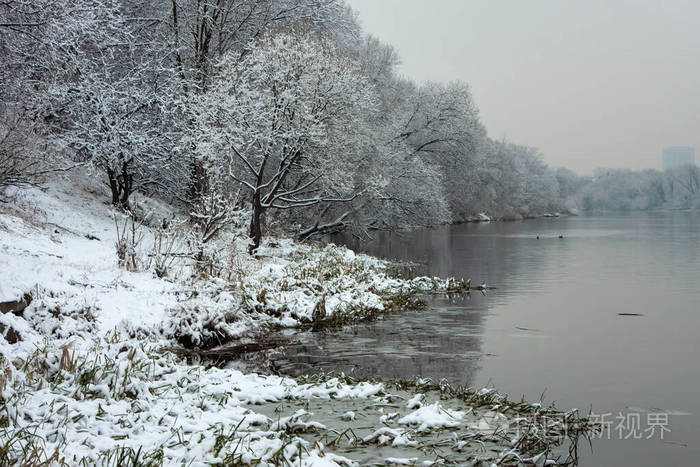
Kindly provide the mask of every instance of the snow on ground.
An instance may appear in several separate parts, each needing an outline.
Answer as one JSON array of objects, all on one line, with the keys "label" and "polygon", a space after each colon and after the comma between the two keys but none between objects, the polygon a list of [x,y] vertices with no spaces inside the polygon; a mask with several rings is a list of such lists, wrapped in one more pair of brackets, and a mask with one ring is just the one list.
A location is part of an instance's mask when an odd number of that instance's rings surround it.
[{"label": "snow on ground", "polygon": [[[305,420],[307,413],[301,409],[289,416],[274,420],[253,410],[256,405],[273,404],[286,399],[370,398],[383,392],[382,384],[363,383],[350,385],[331,380],[323,384],[299,384],[288,378],[247,374],[234,370],[187,366],[170,354],[159,355],[149,346],[119,342],[113,337],[101,340],[86,354],[74,356],[42,349],[33,359],[47,368],[35,368],[23,378],[22,384],[36,389],[32,391],[6,388],[2,396],[13,405],[6,414],[11,423],[22,427],[29,440],[49,454],[58,451],[71,466],[84,458],[91,463],[102,463],[121,451],[142,449],[143,458],[161,455],[170,463],[204,465],[227,459],[236,459],[242,462],[269,461],[283,449],[285,458],[309,465],[314,444],[289,434],[324,428],[320,423]],[[330,457],[342,463],[350,463],[341,457]],[[308,455],[298,456],[302,447]]]},{"label": "snow on ground", "polygon": [[[208,248],[216,274],[206,274],[186,254],[193,238],[183,231],[161,229],[165,219],[170,226],[185,226],[183,215],[165,203],[146,198],[137,199],[137,211],[144,220],[142,228],[106,204],[102,185],[79,171],[49,184],[45,189],[31,188],[16,193],[12,202],[0,205],[0,302],[14,301],[31,294],[31,304],[20,313],[0,313],[0,464],[23,463],[29,459],[74,465],[80,462],[116,465],[142,463],[204,465],[235,462],[271,464],[286,462],[302,465],[352,465],[353,447],[337,454],[338,445],[321,441],[340,432],[337,424],[356,424],[354,430],[367,429],[368,407],[392,400],[384,385],[376,383],[357,383],[332,378],[303,384],[291,378],[258,375],[191,364],[161,349],[178,344],[209,347],[260,332],[267,328],[343,322],[372,317],[401,305],[417,293],[449,290],[461,284],[434,278],[394,279],[388,272],[388,263],[335,246],[298,245],[288,239],[267,240],[254,259],[245,253],[247,239],[232,228]],[[392,444],[394,462],[421,454],[416,437],[433,430],[466,428],[479,423],[478,417],[464,418],[469,411],[443,407],[437,402],[421,405],[424,394],[410,395],[392,413],[376,412],[369,428],[396,423],[354,441],[354,445]],[[154,260],[165,258],[154,245],[166,235],[176,247],[166,275],[158,277]],[[119,264],[116,245],[125,226],[138,239],[126,249],[127,261]],[[325,401],[321,411],[306,410],[312,401]],[[324,412],[334,412],[333,418],[321,421]]]},{"label": "snow on ground", "polygon": [[[113,329],[122,322],[137,322],[145,326],[157,326],[163,322],[168,309],[174,306],[176,302],[172,293],[176,286],[171,282],[159,280],[149,271],[131,273],[117,267],[115,252],[116,235],[112,209],[79,186],[75,186],[68,180],[63,180],[46,190],[32,189],[21,191],[14,212],[6,212],[0,215],[0,280],[4,290],[11,289],[15,293],[32,293],[36,302],[28,312],[29,316],[43,317],[47,312],[61,318],[76,313],[86,313],[89,307],[98,330],[102,332]],[[69,324],[62,324],[60,333],[73,333]],[[97,239],[90,240],[84,235],[93,236]]]}]

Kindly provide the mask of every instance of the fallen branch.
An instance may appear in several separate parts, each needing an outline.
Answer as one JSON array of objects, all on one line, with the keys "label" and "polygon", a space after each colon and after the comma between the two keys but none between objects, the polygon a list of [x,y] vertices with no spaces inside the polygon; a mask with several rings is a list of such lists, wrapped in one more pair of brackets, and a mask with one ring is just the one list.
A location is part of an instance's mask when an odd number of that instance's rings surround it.
[{"label": "fallen branch", "polygon": [[59,225],[55,223],[48,222],[47,225],[50,225],[74,235],[86,238],[89,240],[95,240],[100,241],[100,238],[97,237],[89,233],[81,233],[63,226]]},{"label": "fallen branch", "polygon": [[299,233],[298,237],[301,242],[315,235],[321,235],[327,233],[335,233],[344,229],[351,224],[345,220],[351,213],[351,211],[347,211],[335,220],[325,224],[321,224],[318,222],[313,226]]},{"label": "fallen branch", "polygon": [[161,349],[161,352],[170,352],[182,357],[198,357],[209,360],[221,360],[228,361],[238,359],[243,353],[258,352],[273,349],[286,345],[291,341],[288,338],[279,336],[271,337],[268,336],[265,341],[259,341],[234,345],[226,345],[211,349],[198,349],[200,348],[189,349],[181,347],[166,347]]}]

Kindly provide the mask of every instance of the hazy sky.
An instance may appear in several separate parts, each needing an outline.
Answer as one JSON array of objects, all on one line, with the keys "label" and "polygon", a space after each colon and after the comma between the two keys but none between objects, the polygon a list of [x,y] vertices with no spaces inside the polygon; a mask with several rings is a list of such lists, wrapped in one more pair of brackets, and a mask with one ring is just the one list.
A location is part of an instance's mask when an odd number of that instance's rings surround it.
[{"label": "hazy sky", "polygon": [[664,0],[510,0],[348,0],[357,11],[365,31],[396,47],[402,58],[400,73],[415,80],[462,81],[469,83],[490,136],[540,148],[547,163],[586,173],[597,167],[661,168],[661,149],[668,145],[690,145],[696,147],[696,162],[700,157],[700,1]]}]

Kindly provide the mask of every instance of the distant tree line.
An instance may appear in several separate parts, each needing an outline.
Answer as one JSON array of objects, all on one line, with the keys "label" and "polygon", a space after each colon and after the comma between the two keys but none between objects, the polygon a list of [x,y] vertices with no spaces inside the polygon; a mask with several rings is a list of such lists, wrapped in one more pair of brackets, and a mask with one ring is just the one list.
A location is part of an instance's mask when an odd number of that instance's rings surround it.
[{"label": "distant tree line", "polygon": [[278,226],[303,238],[346,229],[395,228],[463,221],[483,211],[495,217],[514,218],[561,210],[582,182],[570,174],[547,167],[535,149],[489,138],[466,83],[415,83],[397,75],[398,55],[393,48],[363,33],[352,10],[341,0],[7,0],[0,2],[0,164],[0,188],[35,182],[35,175],[80,164],[92,168],[103,181],[112,204],[128,210],[133,192],[156,194],[187,206],[194,222],[211,234],[232,218],[231,209],[249,209],[251,250],[258,248],[266,226]]},{"label": "distant tree line", "polygon": [[568,207],[588,212],[625,211],[663,209],[700,209],[700,168],[693,164],[686,164],[666,171],[650,170],[608,169],[596,169],[592,177],[580,177],[565,169],[557,171],[561,197]]}]

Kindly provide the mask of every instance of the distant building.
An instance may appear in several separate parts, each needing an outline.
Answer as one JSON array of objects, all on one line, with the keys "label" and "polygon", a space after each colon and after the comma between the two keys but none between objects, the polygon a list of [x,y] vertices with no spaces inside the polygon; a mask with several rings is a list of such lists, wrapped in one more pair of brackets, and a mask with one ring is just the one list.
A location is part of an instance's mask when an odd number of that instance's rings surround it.
[{"label": "distant building", "polygon": [[665,170],[687,164],[695,164],[695,150],[693,147],[677,146],[664,148],[662,158],[662,164],[663,170]]}]

